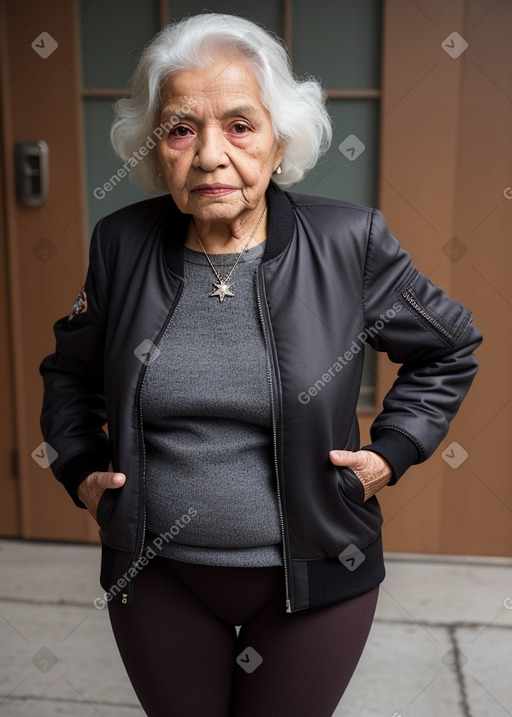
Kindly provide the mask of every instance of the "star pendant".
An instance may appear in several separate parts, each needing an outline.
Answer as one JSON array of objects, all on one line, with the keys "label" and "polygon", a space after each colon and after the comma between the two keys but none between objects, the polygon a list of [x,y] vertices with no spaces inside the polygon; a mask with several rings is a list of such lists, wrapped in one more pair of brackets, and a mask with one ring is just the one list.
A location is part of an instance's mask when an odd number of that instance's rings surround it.
[{"label": "star pendant", "polygon": [[230,289],[233,284],[232,283],[228,283],[224,281],[220,281],[219,283],[212,282],[215,289],[209,296],[218,296],[221,303],[226,296],[234,296],[234,293],[231,292]]}]

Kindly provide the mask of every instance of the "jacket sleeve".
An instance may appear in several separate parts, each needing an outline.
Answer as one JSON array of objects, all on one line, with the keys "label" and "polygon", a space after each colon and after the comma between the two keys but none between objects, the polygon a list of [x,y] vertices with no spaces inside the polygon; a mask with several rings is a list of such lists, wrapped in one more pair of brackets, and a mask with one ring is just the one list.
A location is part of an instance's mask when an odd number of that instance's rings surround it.
[{"label": "jacket sleeve", "polygon": [[91,242],[89,257],[90,261],[85,284],[77,299],[70,315],[60,319],[54,325],[56,344],[55,352],[42,360],[40,370],[44,384],[43,404],[40,423],[44,439],[52,448],[51,455],[56,457],[50,465],[55,476],[65,487],[77,506],[86,508],[77,495],[77,487],[91,472],[107,470],[110,460],[109,442],[103,427],[106,421],[103,375],[103,364],[105,333],[108,307],[108,278],[100,247],[100,223],[95,229]]},{"label": "jacket sleeve", "polygon": [[423,461],[433,453],[448,432],[449,423],[459,408],[479,367],[473,352],[483,340],[480,333],[471,323],[472,315],[467,309],[424,276],[411,263],[410,258],[390,232],[381,213],[374,210],[369,233],[363,287],[363,301],[365,321],[365,340],[376,350],[386,352],[392,361],[401,364],[396,380],[384,399],[383,409],[371,426],[371,444],[364,447],[382,455],[391,465],[394,474],[389,484],[394,484],[410,465]]}]

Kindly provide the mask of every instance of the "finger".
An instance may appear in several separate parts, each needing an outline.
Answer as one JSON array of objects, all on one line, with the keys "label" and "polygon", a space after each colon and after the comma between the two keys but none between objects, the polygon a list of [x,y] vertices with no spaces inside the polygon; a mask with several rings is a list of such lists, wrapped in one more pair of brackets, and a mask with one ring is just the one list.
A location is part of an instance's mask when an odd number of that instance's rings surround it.
[{"label": "finger", "polygon": [[361,463],[357,456],[355,452],[343,450],[332,450],[329,455],[331,460],[335,465],[346,466],[352,467]]},{"label": "finger", "polygon": [[116,473],[107,472],[103,473],[98,473],[97,484],[102,490],[106,490],[108,488],[119,488],[124,484],[126,480],[126,476],[122,473]]},{"label": "finger", "polygon": [[125,475],[121,473],[108,473],[110,485],[107,487],[116,488],[120,487],[125,484],[126,479]]},{"label": "finger", "polygon": [[100,495],[107,489],[114,488],[112,489],[118,488],[125,483],[126,477],[124,474],[115,472],[99,472],[99,471],[92,474],[92,483],[95,493]]},{"label": "finger", "polygon": [[91,474],[83,486],[79,486],[78,495],[95,520],[97,517],[97,506],[106,489],[115,489],[120,487],[125,483],[126,479],[125,474],[114,472],[102,472],[98,471]]}]

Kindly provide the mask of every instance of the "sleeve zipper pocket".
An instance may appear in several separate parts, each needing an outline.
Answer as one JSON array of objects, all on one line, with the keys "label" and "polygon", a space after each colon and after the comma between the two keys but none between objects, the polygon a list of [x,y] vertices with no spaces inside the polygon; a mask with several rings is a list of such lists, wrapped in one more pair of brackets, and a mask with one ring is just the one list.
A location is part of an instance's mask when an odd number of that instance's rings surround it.
[{"label": "sleeve zipper pocket", "polygon": [[[446,329],[440,322],[439,320],[432,316],[425,307],[421,304],[412,287],[408,286],[402,290],[401,295],[403,299],[407,302],[409,306],[431,326],[451,343],[454,343],[465,327],[467,323],[467,320],[462,322],[457,334],[454,334]],[[470,317],[467,318],[468,322]]]}]

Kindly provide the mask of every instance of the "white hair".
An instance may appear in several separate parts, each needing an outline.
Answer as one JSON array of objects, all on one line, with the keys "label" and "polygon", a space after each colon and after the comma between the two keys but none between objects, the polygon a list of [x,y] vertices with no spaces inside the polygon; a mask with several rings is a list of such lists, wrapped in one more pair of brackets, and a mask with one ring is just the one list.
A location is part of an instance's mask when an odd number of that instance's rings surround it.
[{"label": "white hair", "polygon": [[[163,28],[145,48],[132,78],[130,96],[117,101],[115,105],[116,118],[111,129],[111,142],[117,154],[130,165],[133,178],[146,192],[158,194],[168,191],[164,179],[158,176],[155,162],[151,160],[152,151],[163,130],[155,126],[158,122],[162,87],[172,75],[184,69],[210,67],[220,55],[237,55],[243,57],[253,72],[261,92],[260,99],[270,114],[275,137],[284,147],[281,175],[274,174],[275,182],[286,188],[301,180],[327,150],[332,139],[332,123],[325,106],[325,95],[319,82],[313,78],[301,79],[294,77],[288,55],[283,43],[275,36],[253,22],[240,17],[226,14],[205,13],[185,18]],[[171,118],[172,125],[179,121],[179,117]],[[195,101],[189,98],[190,107]]]}]

